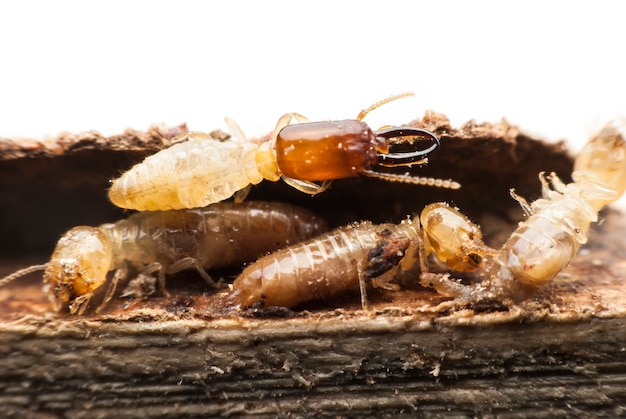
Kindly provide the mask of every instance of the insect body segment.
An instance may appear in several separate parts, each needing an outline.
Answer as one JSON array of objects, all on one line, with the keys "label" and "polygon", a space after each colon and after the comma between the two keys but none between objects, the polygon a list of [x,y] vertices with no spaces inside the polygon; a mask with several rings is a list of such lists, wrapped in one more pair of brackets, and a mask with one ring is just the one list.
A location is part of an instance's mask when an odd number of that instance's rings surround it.
[{"label": "insect body segment", "polygon": [[391,271],[406,254],[418,231],[409,221],[398,226],[392,224],[374,225],[368,222],[362,222],[337,229],[318,238],[289,247],[262,258],[245,269],[233,284],[233,301],[245,307],[257,305],[292,307],[306,301],[326,298],[347,290],[361,286],[363,307],[367,306],[365,290],[366,280],[377,278],[375,286],[386,287],[394,275],[383,275]]},{"label": "insect body segment", "polygon": [[515,302],[528,298],[565,268],[576,254],[581,245],[586,243],[591,222],[597,221],[597,212],[605,205],[619,198],[626,188],[626,130],[620,131],[615,125],[608,125],[590,140],[576,158],[572,183],[565,185],[554,173],[547,177],[542,172],[539,176],[542,186],[542,197],[530,204],[512,191],[513,197],[518,200],[530,217],[521,223],[495,255],[492,262],[487,265],[487,278],[477,286],[463,286],[445,276],[422,273],[422,284],[433,287],[443,294],[469,301],[484,299],[511,300]]},{"label": "insect body segment", "polygon": [[[366,309],[366,282],[371,279],[375,287],[394,288],[390,282],[399,269],[406,270],[419,260],[421,284],[462,302],[471,303],[488,300],[504,303],[518,302],[528,298],[565,268],[586,241],[591,222],[597,221],[597,212],[605,205],[618,199],[626,190],[626,131],[609,125],[590,140],[576,158],[572,184],[564,184],[555,174],[539,176],[542,186],[542,198],[530,203],[511,191],[512,195],[530,216],[520,224],[501,248],[496,250],[484,245],[479,227],[457,210],[442,202],[426,206],[420,216],[396,225],[391,224],[375,225],[365,222],[342,228],[268,256],[249,266],[234,282],[232,299],[243,307],[258,305],[280,305],[290,307],[309,300],[328,297],[360,285],[363,305]],[[485,276],[481,284],[465,285],[446,274],[430,273],[426,257],[432,252],[450,269],[470,272],[482,267]]]},{"label": "insect body segment", "polygon": [[[375,287],[394,289],[397,285],[390,283],[398,271],[411,269],[418,260],[423,272],[428,270],[426,256],[432,251],[443,261],[449,261],[451,266],[472,270],[478,267],[474,260],[467,262],[468,255],[486,254],[491,251],[482,242],[479,228],[456,210],[443,202],[427,206],[420,217],[428,222],[420,230],[420,218],[416,217],[411,220],[406,220],[397,225],[391,224],[374,225],[368,222],[362,222],[343,227],[311,240],[284,249],[262,258],[246,268],[233,284],[232,301],[244,307],[259,305],[292,307],[303,302],[330,297],[349,289],[360,288],[363,309],[367,309],[366,284],[369,279]],[[450,240],[458,246],[456,253],[460,255],[453,265],[448,251],[432,242],[441,239]],[[443,234],[435,221],[437,217],[447,220],[455,220],[451,223],[454,228]]]},{"label": "insect body segment", "polygon": [[[206,134],[198,133],[184,134],[183,141],[148,157],[112,182],[108,196],[114,204],[123,208],[151,211],[200,207],[221,201],[244,189],[265,179],[272,181],[282,180],[301,191],[311,194],[319,193],[328,187],[331,180],[362,175],[400,182],[454,188],[460,187],[454,182],[377,171],[376,166],[393,167],[425,163],[429,154],[439,146],[439,140],[433,133],[410,126],[392,127],[373,132],[361,119],[371,110],[407,94],[403,94],[381,101],[361,112],[356,120],[321,122],[310,122],[304,117],[296,113],[287,114],[280,118],[270,139],[259,144],[246,140],[238,127],[231,121],[232,131],[243,137],[225,142],[216,141]],[[393,152],[389,142],[391,138],[399,140],[410,139],[412,151]],[[303,123],[290,125],[293,118]],[[420,148],[424,141],[429,146]]]},{"label": "insect body segment", "polygon": [[144,211],[151,211],[202,207],[227,199],[235,193],[251,184],[257,184],[265,178],[276,181],[280,177],[256,162],[269,144],[260,146],[251,142],[221,141],[214,140],[207,134],[194,132],[186,134],[188,141],[181,142],[148,157],[141,163],[136,165],[112,183],[109,193],[110,200],[119,207]]},{"label": "insect body segment", "polygon": [[515,300],[524,299],[553,278],[568,265],[582,244],[586,243],[591,222],[597,222],[597,212],[607,204],[616,200],[623,194],[626,187],[626,130],[622,134],[614,125],[609,125],[592,138],[578,154],[572,175],[574,182],[566,185],[553,173],[546,179],[543,173],[539,175],[542,185],[542,198],[529,205],[513,192],[513,196],[521,202],[523,207],[530,208],[530,217],[522,223],[500,250],[489,272],[493,286],[501,287],[510,282],[514,283],[521,291],[510,296]]},{"label": "insect body segment", "polygon": [[[594,211],[598,211],[621,197],[626,190],[626,127],[623,121],[621,127],[614,123],[609,124],[587,142],[576,158],[572,177],[575,183],[581,186],[574,195],[579,195],[589,202]],[[563,188],[559,185],[559,189],[567,189],[567,185]]]},{"label": "insect body segment", "polygon": [[69,303],[70,313],[82,314],[95,290],[106,284],[108,271],[116,271],[104,301],[110,299],[117,281],[125,277],[129,266],[144,274],[158,273],[160,287],[164,290],[165,274],[172,274],[185,269],[195,269],[210,283],[215,285],[204,269],[217,268],[240,264],[254,259],[268,252],[319,234],[326,229],[325,222],[306,210],[286,204],[259,202],[250,202],[242,204],[224,203],[201,209],[160,212],[137,213],[124,220],[95,227],[82,226],[71,229],[60,238],[49,262],[45,266],[44,281],[49,284],[50,299],[54,308],[59,310]]}]

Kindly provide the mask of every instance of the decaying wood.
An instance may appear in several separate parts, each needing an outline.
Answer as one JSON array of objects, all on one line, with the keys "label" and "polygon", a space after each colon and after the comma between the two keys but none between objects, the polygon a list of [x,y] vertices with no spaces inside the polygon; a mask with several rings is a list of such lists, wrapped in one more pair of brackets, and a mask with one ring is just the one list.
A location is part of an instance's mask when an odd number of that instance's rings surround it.
[{"label": "decaying wood", "polygon": [[[237,415],[288,416],[507,416],[561,417],[573,415],[615,417],[626,413],[626,217],[609,209],[572,265],[533,299],[509,309],[459,307],[432,292],[410,285],[400,291],[371,292],[371,313],[362,313],[357,292],[326,302],[311,303],[294,310],[253,310],[243,314],[227,314],[216,307],[217,296],[192,274],[169,279],[170,298],[154,295],[144,301],[116,298],[100,315],[74,316],[52,313],[41,287],[41,276],[36,274],[0,289],[0,404],[5,415],[19,417],[135,417]],[[469,124],[454,130],[442,115],[430,114],[413,124],[431,129],[441,136],[443,145],[420,174],[456,179],[464,185],[458,192],[384,183],[370,179],[337,181],[329,191],[312,198],[282,185],[266,182],[253,190],[252,198],[274,199],[308,206],[338,225],[353,220],[396,221],[437,199],[452,202],[480,222],[493,246],[507,236],[522,213],[507,193],[510,186],[532,199],[539,195],[538,171],[555,171],[567,180],[573,161],[561,145],[546,144],[532,139],[504,121],[498,124]],[[3,197],[9,197],[0,224],[1,255],[0,276],[28,263],[44,261],[61,232],[77,224],[97,224],[124,216],[106,201],[107,180],[158,146],[131,140],[125,145],[101,138],[87,150],[69,146],[58,153],[43,153],[29,142],[0,146],[0,185]]]}]

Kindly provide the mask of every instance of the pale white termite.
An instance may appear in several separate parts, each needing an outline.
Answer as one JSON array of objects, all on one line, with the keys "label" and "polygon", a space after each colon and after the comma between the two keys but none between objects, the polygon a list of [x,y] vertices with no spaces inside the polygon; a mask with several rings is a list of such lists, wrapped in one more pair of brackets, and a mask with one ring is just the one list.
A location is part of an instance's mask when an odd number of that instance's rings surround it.
[{"label": "pale white termite", "polygon": [[[307,301],[328,298],[350,289],[360,288],[363,309],[367,309],[366,287],[369,280],[375,287],[393,289],[397,285],[389,283],[399,271],[409,269],[419,260],[422,270],[427,270],[426,255],[433,252],[451,268],[468,271],[475,269],[480,262],[478,254],[488,254],[491,250],[483,245],[480,229],[457,210],[444,203],[429,204],[422,212],[421,219],[426,220],[425,229],[420,229],[420,218],[406,219],[399,224],[385,224],[375,225],[369,222],[356,223],[340,228],[316,238],[286,248],[264,257],[246,268],[233,283],[229,302],[244,308],[256,306],[275,306],[292,307]],[[445,220],[445,227],[440,223],[428,224],[429,218]],[[444,237],[450,243],[439,243]],[[456,251],[451,254],[450,247]]]},{"label": "pale white termite", "polygon": [[[461,186],[453,181],[382,172],[375,168],[418,165],[427,162],[427,156],[439,146],[439,140],[432,132],[409,126],[388,127],[374,132],[361,120],[372,110],[386,103],[409,94],[402,94],[380,101],[360,113],[355,120],[320,122],[308,122],[301,114],[289,113],[280,118],[270,138],[259,144],[246,140],[240,128],[231,120],[227,120],[234,135],[230,141],[215,141],[207,134],[195,132],[184,134],[176,144],[148,157],[113,181],[109,193],[110,200],[119,207],[146,211],[201,207],[224,200],[239,192],[244,198],[248,187],[259,183],[264,179],[275,181],[281,179],[298,190],[311,194],[319,193],[327,188],[331,180],[363,175],[391,181],[456,189]],[[395,153],[389,151],[395,145],[387,140],[403,138],[412,150]],[[289,125],[293,117],[303,123]],[[429,147],[422,148],[425,141]]]},{"label": "pale white termite", "polygon": [[529,204],[512,190],[512,195],[521,205],[530,218],[520,224],[486,267],[486,277],[479,285],[465,286],[447,276],[425,272],[421,276],[422,285],[434,287],[440,293],[465,301],[489,300],[518,302],[530,297],[566,267],[574,257],[580,247],[587,241],[590,224],[597,221],[599,210],[621,197],[626,189],[626,128],[610,123],[590,139],[576,157],[571,183],[565,185],[553,172],[547,179],[543,172],[539,176],[542,186],[542,198]]},{"label": "pale white termite", "polygon": [[49,286],[49,297],[53,307],[57,312],[67,304],[72,314],[82,314],[95,291],[106,283],[108,271],[116,271],[102,303],[106,302],[112,297],[117,282],[126,277],[129,267],[148,275],[158,272],[158,282],[161,290],[165,292],[165,274],[173,274],[182,270],[195,269],[209,284],[216,285],[204,269],[233,266],[252,260],[268,252],[322,233],[326,228],[325,222],[307,210],[287,204],[264,202],[249,202],[241,204],[223,203],[200,209],[137,213],[124,220],[96,227],[80,226],[71,229],[60,238],[48,263],[23,269],[1,280],[1,285],[35,270],[44,269],[44,282]]}]

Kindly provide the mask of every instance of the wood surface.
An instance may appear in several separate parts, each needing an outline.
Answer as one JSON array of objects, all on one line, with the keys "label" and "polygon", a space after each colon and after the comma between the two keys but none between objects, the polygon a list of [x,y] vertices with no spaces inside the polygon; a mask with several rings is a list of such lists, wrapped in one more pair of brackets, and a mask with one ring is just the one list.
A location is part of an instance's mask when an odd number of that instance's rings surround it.
[{"label": "wood surface", "polygon": [[[606,210],[592,231],[589,242],[568,268],[532,299],[514,307],[462,307],[404,278],[401,291],[370,291],[371,312],[361,312],[358,291],[289,310],[271,309],[229,313],[219,309],[220,297],[192,273],[168,278],[169,299],[157,293],[144,300],[115,298],[99,315],[89,309],[85,317],[52,312],[42,287],[41,274],[32,274],[0,289],[0,405],[6,417],[192,417],[257,415],[261,417],[382,417],[617,417],[626,413],[626,219],[618,210]],[[252,190],[251,199],[270,199],[296,203],[313,209],[335,225],[362,219],[398,221],[432,201],[444,200],[455,204],[481,224],[491,245],[501,244],[521,218],[521,211],[507,193],[511,186],[532,200],[539,195],[538,171],[555,171],[567,180],[573,160],[561,144],[548,144],[533,139],[505,121],[495,124],[469,123],[455,130],[442,115],[431,113],[412,123],[440,134],[443,144],[420,174],[456,179],[464,185],[460,191],[439,190],[360,179],[335,182],[329,191],[312,198],[278,183],[265,182]],[[107,181],[147,154],[166,145],[183,127],[161,128],[108,138],[90,132],[88,142],[82,134],[43,141],[0,141],[0,192],[3,200],[0,227],[0,276],[32,263],[44,263],[61,233],[76,224],[94,225],[126,216],[106,201]],[[218,274],[229,280],[241,270],[236,267]]]}]

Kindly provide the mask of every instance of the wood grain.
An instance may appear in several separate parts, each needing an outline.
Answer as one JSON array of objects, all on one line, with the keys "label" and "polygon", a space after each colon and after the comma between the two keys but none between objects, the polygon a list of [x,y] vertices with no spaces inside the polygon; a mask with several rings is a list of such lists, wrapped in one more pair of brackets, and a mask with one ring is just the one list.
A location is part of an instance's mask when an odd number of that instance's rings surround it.
[{"label": "wood grain", "polygon": [[[0,289],[0,405],[6,417],[192,417],[256,415],[260,417],[306,416],[361,417],[365,416],[492,417],[618,417],[626,412],[626,221],[618,211],[608,210],[592,232],[590,240],[572,264],[534,298],[512,308],[469,309],[407,282],[402,290],[371,292],[371,312],[362,313],[357,292],[290,310],[253,310],[242,314],[219,311],[219,294],[214,294],[193,274],[169,279],[170,298],[155,295],[143,301],[116,298],[99,316],[90,311],[83,317],[52,313],[41,285],[41,275],[34,274]],[[366,218],[393,219],[417,210],[425,201],[450,200],[480,221],[493,245],[509,234],[520,214],[507,192],[512,185],[532,199],[540,193],[536,176],[540,170],[571,171],[571,159],[562,146],[538,142],[508,124],[469,124],[454,130],[441,115],[431,114],[413,123],[437,131],[445,144],[425,170],[428,176],[452,177],[464,183],[461,192],[420,190],[407,199],[407,186],[398,187],[367,179],[337,182],[329,192],[313,199],[277,184],[261,185],[252,196],[307,204],[336,224]],[[106,139],[88,153],[65,150],[59,155],[29,157],[27,153],[0,158],[0,184],[19,208],[31,208],[43,202],[36,192],[47,188],[44,179],[35,191],[17,186],[30,179],[29,171],[47,174],[48,197],[64,216],[49,215],[37,220],[15,212],[1,220],[0,231],[18,231],[19,243],[4,233],[0,276],[29,263],[42,262],[67,223],[83,224],[85,215],[73,219],[74,206],[94,209],[89,224],[111,221],[116,209],[97,210],[105,201],[106,180],[118,169],[114,155],[138,152],[135,146],[112,153]],[[84,189],[100,199],[84,202]],[[17,168],[18,177],[11,178],[8,168]],[[77,179],[75,169],[80,165],[83,175]],[[228,279],[238,271],[221,273]]]}]

